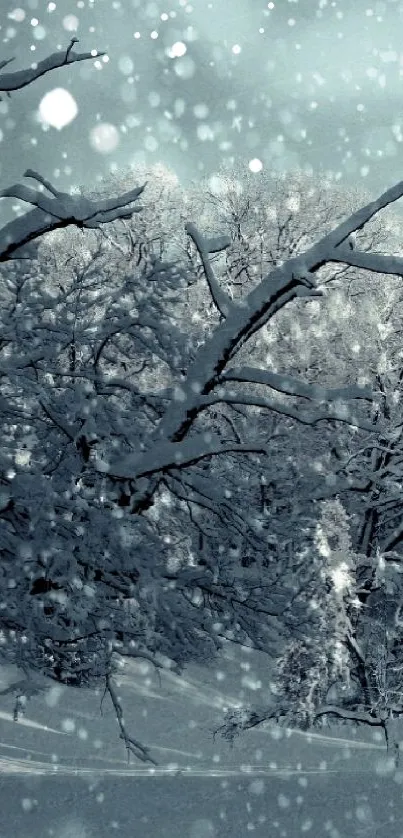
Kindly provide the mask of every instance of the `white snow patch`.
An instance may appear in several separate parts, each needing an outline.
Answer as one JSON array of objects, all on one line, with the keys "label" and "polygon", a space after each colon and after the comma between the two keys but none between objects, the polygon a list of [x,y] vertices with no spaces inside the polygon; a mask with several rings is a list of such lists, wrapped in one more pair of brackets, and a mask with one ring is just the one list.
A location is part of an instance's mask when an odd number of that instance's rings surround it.
[{"label": "white snow patch", "polygon": [[206,118],[209,112],[209,109],[207,105],[203,103],[201,103],[194,106],[193,111],[197,119],[198,118],[202,119]]},{"label": "white snow patch", "polygon": [[28,798],[23,798],[21,802],[21,805],[24,812],[28,812],[32,810],[34,806],[38,804],[38,801],[34,799]]},{"label": "white snow patch", "polygon": [[261,689],[262,685],[261,680],[254,677],[248,676],[242,676],[241,683],[242,686],[251,690],[256,690]]},{"label": "white snow patch", "polygon": [[196,132],[199,140],[204,141],[208,141],[206,140],[213,141],[214,139],[214,133],[211,127],[206,123],[201,123],[197,128]]}]

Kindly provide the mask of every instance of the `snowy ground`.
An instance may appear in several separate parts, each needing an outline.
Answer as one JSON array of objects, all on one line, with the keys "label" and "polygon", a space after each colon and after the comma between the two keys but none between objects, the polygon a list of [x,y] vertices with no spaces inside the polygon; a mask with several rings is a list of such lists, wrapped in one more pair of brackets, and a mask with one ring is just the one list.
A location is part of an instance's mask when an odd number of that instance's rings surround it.
[{"label": "snowy ground", "polygon": [[[125,750],[119,739],[113,710],[105,697],[101,717],[99,694],[55,687],[48,695],[30,699],[24,720],[13,722],[13,697],[2,696],[0,707],[0,838],[104,838],[116,835],[123,838],[231,838],[286,836],[329,836],[333,838],[357,836],[403,837],[403,766],[396,770],[386,754],[383,742],[366,729],[355,736],[348,729],[328,735],[281,731],[270,726],[250,732],[237,740],[233,749],[210,731],[222,720],[222,708],[243,700],[261,700],[268,677],[262,656],[229,646],[224,666],[207,671],[192,665],[182,679],[163,673],[160,679],[146,664],[126,666],[119,691],[124,705],[127,728],[149,747],[160,766],[153,770],[133,759],[128,766]],[[16,674],[4,668],[0,674],[0,689],[8,685]]]}]

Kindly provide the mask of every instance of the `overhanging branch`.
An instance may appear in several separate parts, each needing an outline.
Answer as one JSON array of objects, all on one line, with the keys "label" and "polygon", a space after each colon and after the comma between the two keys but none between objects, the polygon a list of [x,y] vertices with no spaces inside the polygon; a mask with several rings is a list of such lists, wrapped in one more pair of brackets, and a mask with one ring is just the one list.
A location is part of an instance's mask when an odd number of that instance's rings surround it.
[{"label": "overhanging branch", "polygon": [[209,259],[209,254],[224,251],[230,244],[230,239],[226,236],[217,237],[213,239],[206,239],[197,229],[195,223],[189,222],[185,225],[186,231],[194,243],[196,247],[202,262],[207,282],[212,299],[217,309],[224,319],[227,315],[232,303],[231,299],[221,287],[215,275]]},{"label": "overhanging branch", "polygon": [[[37,79],[47,73],[60,67],[83,61],[101,57],[106,54],[102,52],[94,52],[77,53],[72,50],[73,45],[78,42],[78,38],[73,38],[66,50],[55,52],[48,56],[40,62],[36,63],[28,69],[12,72],[14,73],[0,73],[0,92],[4,92],[9,93],[23,88],[29,85]],[[14,59],[10,59],[0,64],[0,69],[9,63]]]},{"label": "overhanging branch", "polygon": [[395,275],[403,275],[403,258],[385,254],[351,250],[344,247],[339,247],[334,249],[330,261],[342,262],[349,265],[374,272]]},{"label": "overhanging branch", "polygon": [[[80,195],[71,195],[58,190],[46,181],[46,187],[53,197],[46,196],[43,192],[21,184],[16,184],[0,192],[0,198],[13,197],[31,204],[36,208],[10,222],[0,230],[0,262],[23,257],[26,246],[31,242],[46,233],[72,225],[82,228],[95,228],[103,224],[117,219],[130,217],[142,208],[133,206],[144,190],[145,184],[116,197],[105,200],[91,200]],[[36,179],[43,185],[45,181],[42,177],[29,168],[24,175]]]}]

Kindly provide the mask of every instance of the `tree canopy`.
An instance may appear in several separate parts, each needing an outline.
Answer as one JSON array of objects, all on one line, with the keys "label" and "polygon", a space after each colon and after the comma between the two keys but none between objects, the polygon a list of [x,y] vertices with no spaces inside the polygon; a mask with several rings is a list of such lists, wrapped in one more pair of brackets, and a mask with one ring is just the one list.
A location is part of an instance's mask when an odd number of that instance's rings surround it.
[{"label": "tree canopy", "polygon": [[[37,190],[18,183],[0,192],[1,198],[15,197],[35,207],[0,230],[0,353],[2,446],[0,476],[1,659],[21,666],[27,681],[16,685],[17,715],[22,696],[35,690],[35,674],[83,688],[103,682],[115,709],[123,742],[139,759],[154,761],[147,748],[127,731],[116,687],[117,662],[124,657],[143,658],[178,672],[192,659],[211,665],[228,639],[264,651],[275,666],[271,703],[228,714],[222,730],[227,736],[268,719],[309,726],[335,719],[387,728],[390,719],[403,713],[400,685],[401,569],[400,474],[401,457],[399,311],[402,264],[392,220],[378,224],[379,213],[403,196],[403,181],[356,210],[357,196],[340,197],[339,216],[333,217],[335,190],[295,174],[288,179],[228,172],[186,194],[161,166],[158,171],[124,173],[92,194],[63,193],[30,168],[24,175],[37,181]],[[55,53],[32,70],[0,75],[1,90],[17,90],[53,68],[94,57],[73,52],[74,39],[65,52]]]}]

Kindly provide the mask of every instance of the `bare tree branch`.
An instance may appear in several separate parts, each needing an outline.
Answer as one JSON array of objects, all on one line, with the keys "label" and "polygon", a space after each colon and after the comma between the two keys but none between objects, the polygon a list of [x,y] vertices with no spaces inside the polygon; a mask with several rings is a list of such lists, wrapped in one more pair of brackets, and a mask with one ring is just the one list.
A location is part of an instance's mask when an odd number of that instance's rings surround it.
[{"label": "bare tree branch", "polygon": [[137,758],[144,762],[151,762],[154,766],[158,763],[151,757],[147,748],[131,736],[127,732],[124,720],[122,707],[114,686],[110,675],[106,675],[106,690],[109,694],[115,711],[120,730],[120,738],[124,741],[128,754],[128,760],[130,756],[130,752],[134,753]]},{"label": "bare tree branch", "polygon": [[371,401],[373,397],[372,390],[368,387],[351,385],[343,388],[326,388],[296,379],[286,374],[280,374],[252,367],[245,366],[237,368],[229,368],[219,380],[224,382],[230,380],[267,385],[271,388],[288,395],[297,396],[317,401],[328,401],[348,399],[362,399]]},{"label": "bare tree branch", "polygon": [[200,408],[210,406],[217,403],[250,405],[267,409],[279,414],[287,416],[302,424],[309,425],[314,425],[322,421],[339,421],[351,426],[375,433],[381,428],[368,420],[355,414],[349,406],[335,403],[331,405],[325,410],[319,410],[312,412],[304,411],[297,407],[278,402],[273,399],[259,397],[252,394],[245,394],[241,392],[229,391],[220,388],[216,395],[201,397],[199,401]]}]

